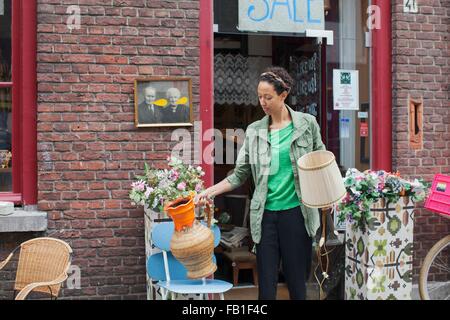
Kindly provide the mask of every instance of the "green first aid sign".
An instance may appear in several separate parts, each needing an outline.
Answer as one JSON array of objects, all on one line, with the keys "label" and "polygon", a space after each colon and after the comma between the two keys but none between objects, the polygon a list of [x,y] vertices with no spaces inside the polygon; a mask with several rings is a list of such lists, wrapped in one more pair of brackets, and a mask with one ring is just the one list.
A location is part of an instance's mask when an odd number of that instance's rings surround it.
[{"label": "green first aid sign", "polygon": [[351,84],[351,74],[348,72],[342,72],[341,75],[341,84]]}]

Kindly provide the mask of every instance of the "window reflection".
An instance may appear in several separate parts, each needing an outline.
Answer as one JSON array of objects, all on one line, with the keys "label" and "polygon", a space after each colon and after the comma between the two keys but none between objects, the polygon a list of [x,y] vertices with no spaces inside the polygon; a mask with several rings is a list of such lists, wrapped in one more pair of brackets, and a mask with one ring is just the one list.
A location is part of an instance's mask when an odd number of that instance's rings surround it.
[{"label": "window reflection", "polygon": [[0,0],[0,82],[11,82],[11,0]]},{"label": "window reflection", "polygon": [[11,157],[12,145],[11,147],[12,106],[12,92],[11,88],[0,88],[0,192],[8,192],[12,191],[12,172],[11,167],[12,161]]}]

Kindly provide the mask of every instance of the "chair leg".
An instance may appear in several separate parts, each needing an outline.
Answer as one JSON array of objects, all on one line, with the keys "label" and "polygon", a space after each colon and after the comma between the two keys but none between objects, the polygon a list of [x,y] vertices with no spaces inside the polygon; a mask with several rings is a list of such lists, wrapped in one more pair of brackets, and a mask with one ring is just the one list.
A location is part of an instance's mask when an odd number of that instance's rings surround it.
[{"label": "chair leg", "polygon": [[253,277],[254,285],[257,286],[258,286],[259,282],[258,281],[258,275],[256,267],[253,267]]},{"label": "chair leg", "polygon": [[161,296],[162,300],[167,300],[168,292],[166,289],[160,288],[161,292]]},{"label": "chair leg", "polygon": [[50,298],[50,300],[54,300],[53,299],[52,291],[50,286],[48,286],[49,290]]},{"label": "chair leg", "polygon": [[233,269],[233,282],[234,286],[237,286],[238,283],[239,269],[237,266],[234,266]]}]

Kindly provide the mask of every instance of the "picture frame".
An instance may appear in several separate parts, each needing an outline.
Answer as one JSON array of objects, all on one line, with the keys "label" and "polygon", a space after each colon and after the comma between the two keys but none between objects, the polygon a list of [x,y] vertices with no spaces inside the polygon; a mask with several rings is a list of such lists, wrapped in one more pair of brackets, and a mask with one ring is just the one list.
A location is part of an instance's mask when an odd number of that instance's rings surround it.
[{"label": "picture frame", "polygon": [[135,127],[162,127],[185,126],[193,126],[192,84],[191,78],[183,77],[150,77],[144,78],[136,79],[134,84],[135,98]]}]

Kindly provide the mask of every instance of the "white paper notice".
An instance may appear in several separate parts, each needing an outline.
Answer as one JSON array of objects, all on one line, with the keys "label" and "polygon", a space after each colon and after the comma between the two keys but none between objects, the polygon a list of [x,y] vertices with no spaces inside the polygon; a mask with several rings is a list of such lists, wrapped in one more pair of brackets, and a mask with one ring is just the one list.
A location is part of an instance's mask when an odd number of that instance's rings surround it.
[{"label": "white paper notice", "polygon": [[350,119],[348,118],[341,118],[340,121],[340,138],[349,138],[350,136]]},{"label": "white paper notice", "polygon": [[358,70],[346,70],[335,69],[333,72],[333,88],[334,106],[334,110],[359,110],[359,74]]}]

